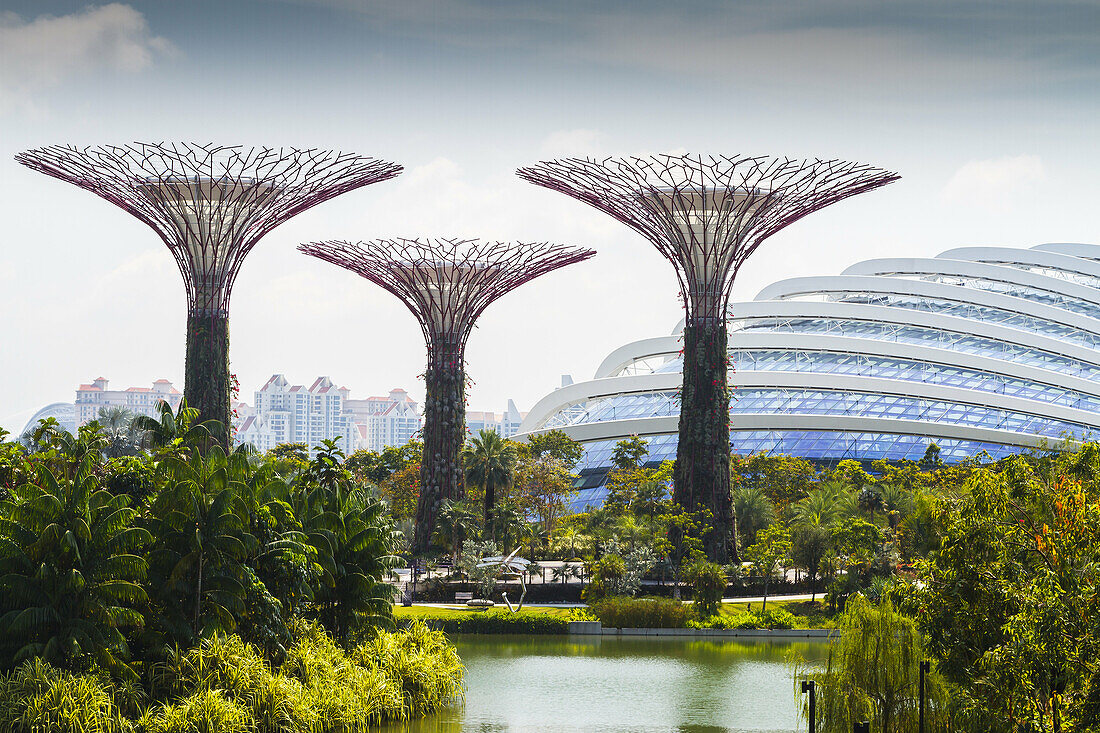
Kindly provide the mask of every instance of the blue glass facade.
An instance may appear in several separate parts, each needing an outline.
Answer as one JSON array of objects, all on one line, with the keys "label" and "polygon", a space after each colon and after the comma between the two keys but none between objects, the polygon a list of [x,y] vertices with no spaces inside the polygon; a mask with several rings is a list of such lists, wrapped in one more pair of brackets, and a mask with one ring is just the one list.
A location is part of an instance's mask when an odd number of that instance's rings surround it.
[{"label": "blue glass facade", "polygon": [[[731,307],[730,358],[734,368],[730,442],[732,452],[790,454],[818,461],[919,459],[933,441],[949,463],[985,452],[994,459],[1025,450],[1054,448],[1065,440],[1080,441],[1100,433],[1100,265],[1100,248],[1087,245],[1043,245],[1014,261],[1004,248],[967,248],[959,258],[870,261],[854,266],[860,276],[808,278],[780,282],[766,289],[768,299]],[[548,395],[525,420],[522,432],[561,429],[583,441],[587,451],[577,469],[581,476],[574,511],[604,501],[604,482],[615,442],[633,433],[649,439],[651,465],[675,458],[681,360],[676,336],[629,345],[615,352],[637,353],[591,380]],[[914,267],[899,273],[898,263]]]}]

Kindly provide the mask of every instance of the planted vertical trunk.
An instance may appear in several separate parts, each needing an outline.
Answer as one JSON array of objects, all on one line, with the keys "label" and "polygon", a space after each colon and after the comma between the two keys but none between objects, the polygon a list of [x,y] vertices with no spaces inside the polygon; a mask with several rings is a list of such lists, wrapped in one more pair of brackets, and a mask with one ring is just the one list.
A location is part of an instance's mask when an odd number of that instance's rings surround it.
[{"label": "planted vertical trunk", "polygon": [[460,348],[433,345],[425,375],[426,388],[420,490],[417,509],[413,548],[414,553],[421,554],[428,549],[444,499],[458,501],[465,494],[460,451],[465,441],[465,382],[462,353]]},{"label": "planted vertical trunk", "polygon": [[714,527],[705,540],[707,555],[714,562],[725,563],[737,560],[735,524],[731,505],[729,459],[729,405],[727,335],[724,323],[719,319],[712,320],[707,322],[688,324],[683,331],[684,360],[677,456],[674,468],[674,499],[690,513],[705,508],[712,512]]},{"label": "planted vertical trunk", "polygon": [[185,398],[189,406],[198,410],[200,422],[215,421],[221,426],[213,432],[213,442],[219,444],[226,450],[230,450],[231,412],[231,390],[228,352],[229,345],[228,316],[222,312],[194,309],[189,312],[187,324],[187,340],[185,370]]}]

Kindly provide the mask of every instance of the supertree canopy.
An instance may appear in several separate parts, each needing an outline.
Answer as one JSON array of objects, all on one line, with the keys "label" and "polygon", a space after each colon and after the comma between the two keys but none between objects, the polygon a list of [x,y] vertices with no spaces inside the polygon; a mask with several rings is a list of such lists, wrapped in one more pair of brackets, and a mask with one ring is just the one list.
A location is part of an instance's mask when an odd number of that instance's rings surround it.
[{"label": "supertree canopy", "polygon": [[245,257],[264,235],[294,215],[350,190],[396,176],[402,167],[373,158],[329,150],[228,146],[187,143],[136,143],[118,146],[77,147],[56,145],[27,151],[16,156],[17,161],[33,169],[77,185],[117,205],[151,227],[171,250],[185,282],[188,307],[185,389],[187,404],[198,409],[202,421],[217,421],[223,427],[216,440],[228,448],[231,424],[231,391],[228,352],[228,309],[233,284]]},{"label": "supertree canopy", "polygon": [[465,439],[465,345],[478,317],[494,301],[519,286],[546,273],[593,256],[594,251],[543,243],[512,243],[457,239],[385,239],[356,243],[333,241],[304,244],[298,248],[304,253],[343,267],[388,290],[400,299],[418,320],[428,349],[420,490],[415,527],[414,551],[420,553],[428,548],[442,501],[462,499],[464,488],[460,452]]},{"label": "supertree canopy", "polygon": [[898,180],[897,174],[862,164],[832,160],[805,160],[760,156],[660,156],[596,160],[571,158],[543,162],[517,170],[523,180],[566,194],[611,215],[646,238],[675,266],[686,312],[684,334],[684,369],[677,454],[674,472],[674,499],[689,511],[707,508],[713,515],[714,529],[706,539],[709,557],[722,563],[737,558],[735,523],[731,507],[729,465],[729,401],[726,315],[730,294],[738,269],[765,239],[815,210]]}]

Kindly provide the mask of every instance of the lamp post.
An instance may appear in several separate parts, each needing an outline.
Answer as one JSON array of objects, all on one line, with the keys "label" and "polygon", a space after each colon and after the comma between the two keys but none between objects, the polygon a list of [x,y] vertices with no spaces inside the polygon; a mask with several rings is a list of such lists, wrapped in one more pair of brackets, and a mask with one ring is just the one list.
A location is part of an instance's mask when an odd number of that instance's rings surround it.
[{"label": "lamp post", "polygon": [[926,660],[919,663],[919,716],[918,729],[919,733],[925,733],[925,716],[926,694],[926,677],[930,669],[930,662]]},{"label": "lamp post", "polygon": [[816,709],[815,690],[816,684],[814,680],[803,680],[801,683],[801,693],[809,695],[808,717],[809,723],[809,733],[815,733],[816,729]]}]

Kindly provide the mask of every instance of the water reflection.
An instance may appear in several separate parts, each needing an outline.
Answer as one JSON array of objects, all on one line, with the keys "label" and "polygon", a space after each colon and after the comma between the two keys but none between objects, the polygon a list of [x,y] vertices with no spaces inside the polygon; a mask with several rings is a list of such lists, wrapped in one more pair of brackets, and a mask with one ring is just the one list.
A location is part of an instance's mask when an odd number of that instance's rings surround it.
[{"label": "water reflection", "polygon": [[468,670],[466,706],[429,719],[383,729],[388,733],[500,733],[504,732],[563,733],[570,731],[598,733],[640,732],[726,733],[757,732],[788,733],[799,729],[794,696],[794,682],[785,661],[792,648],[808,659],[824,658],[827,645],[815,642],[750,641],[724,642],[669,639],[622,639],[595,637],[552,637],[458,636],[454,638]]}]

